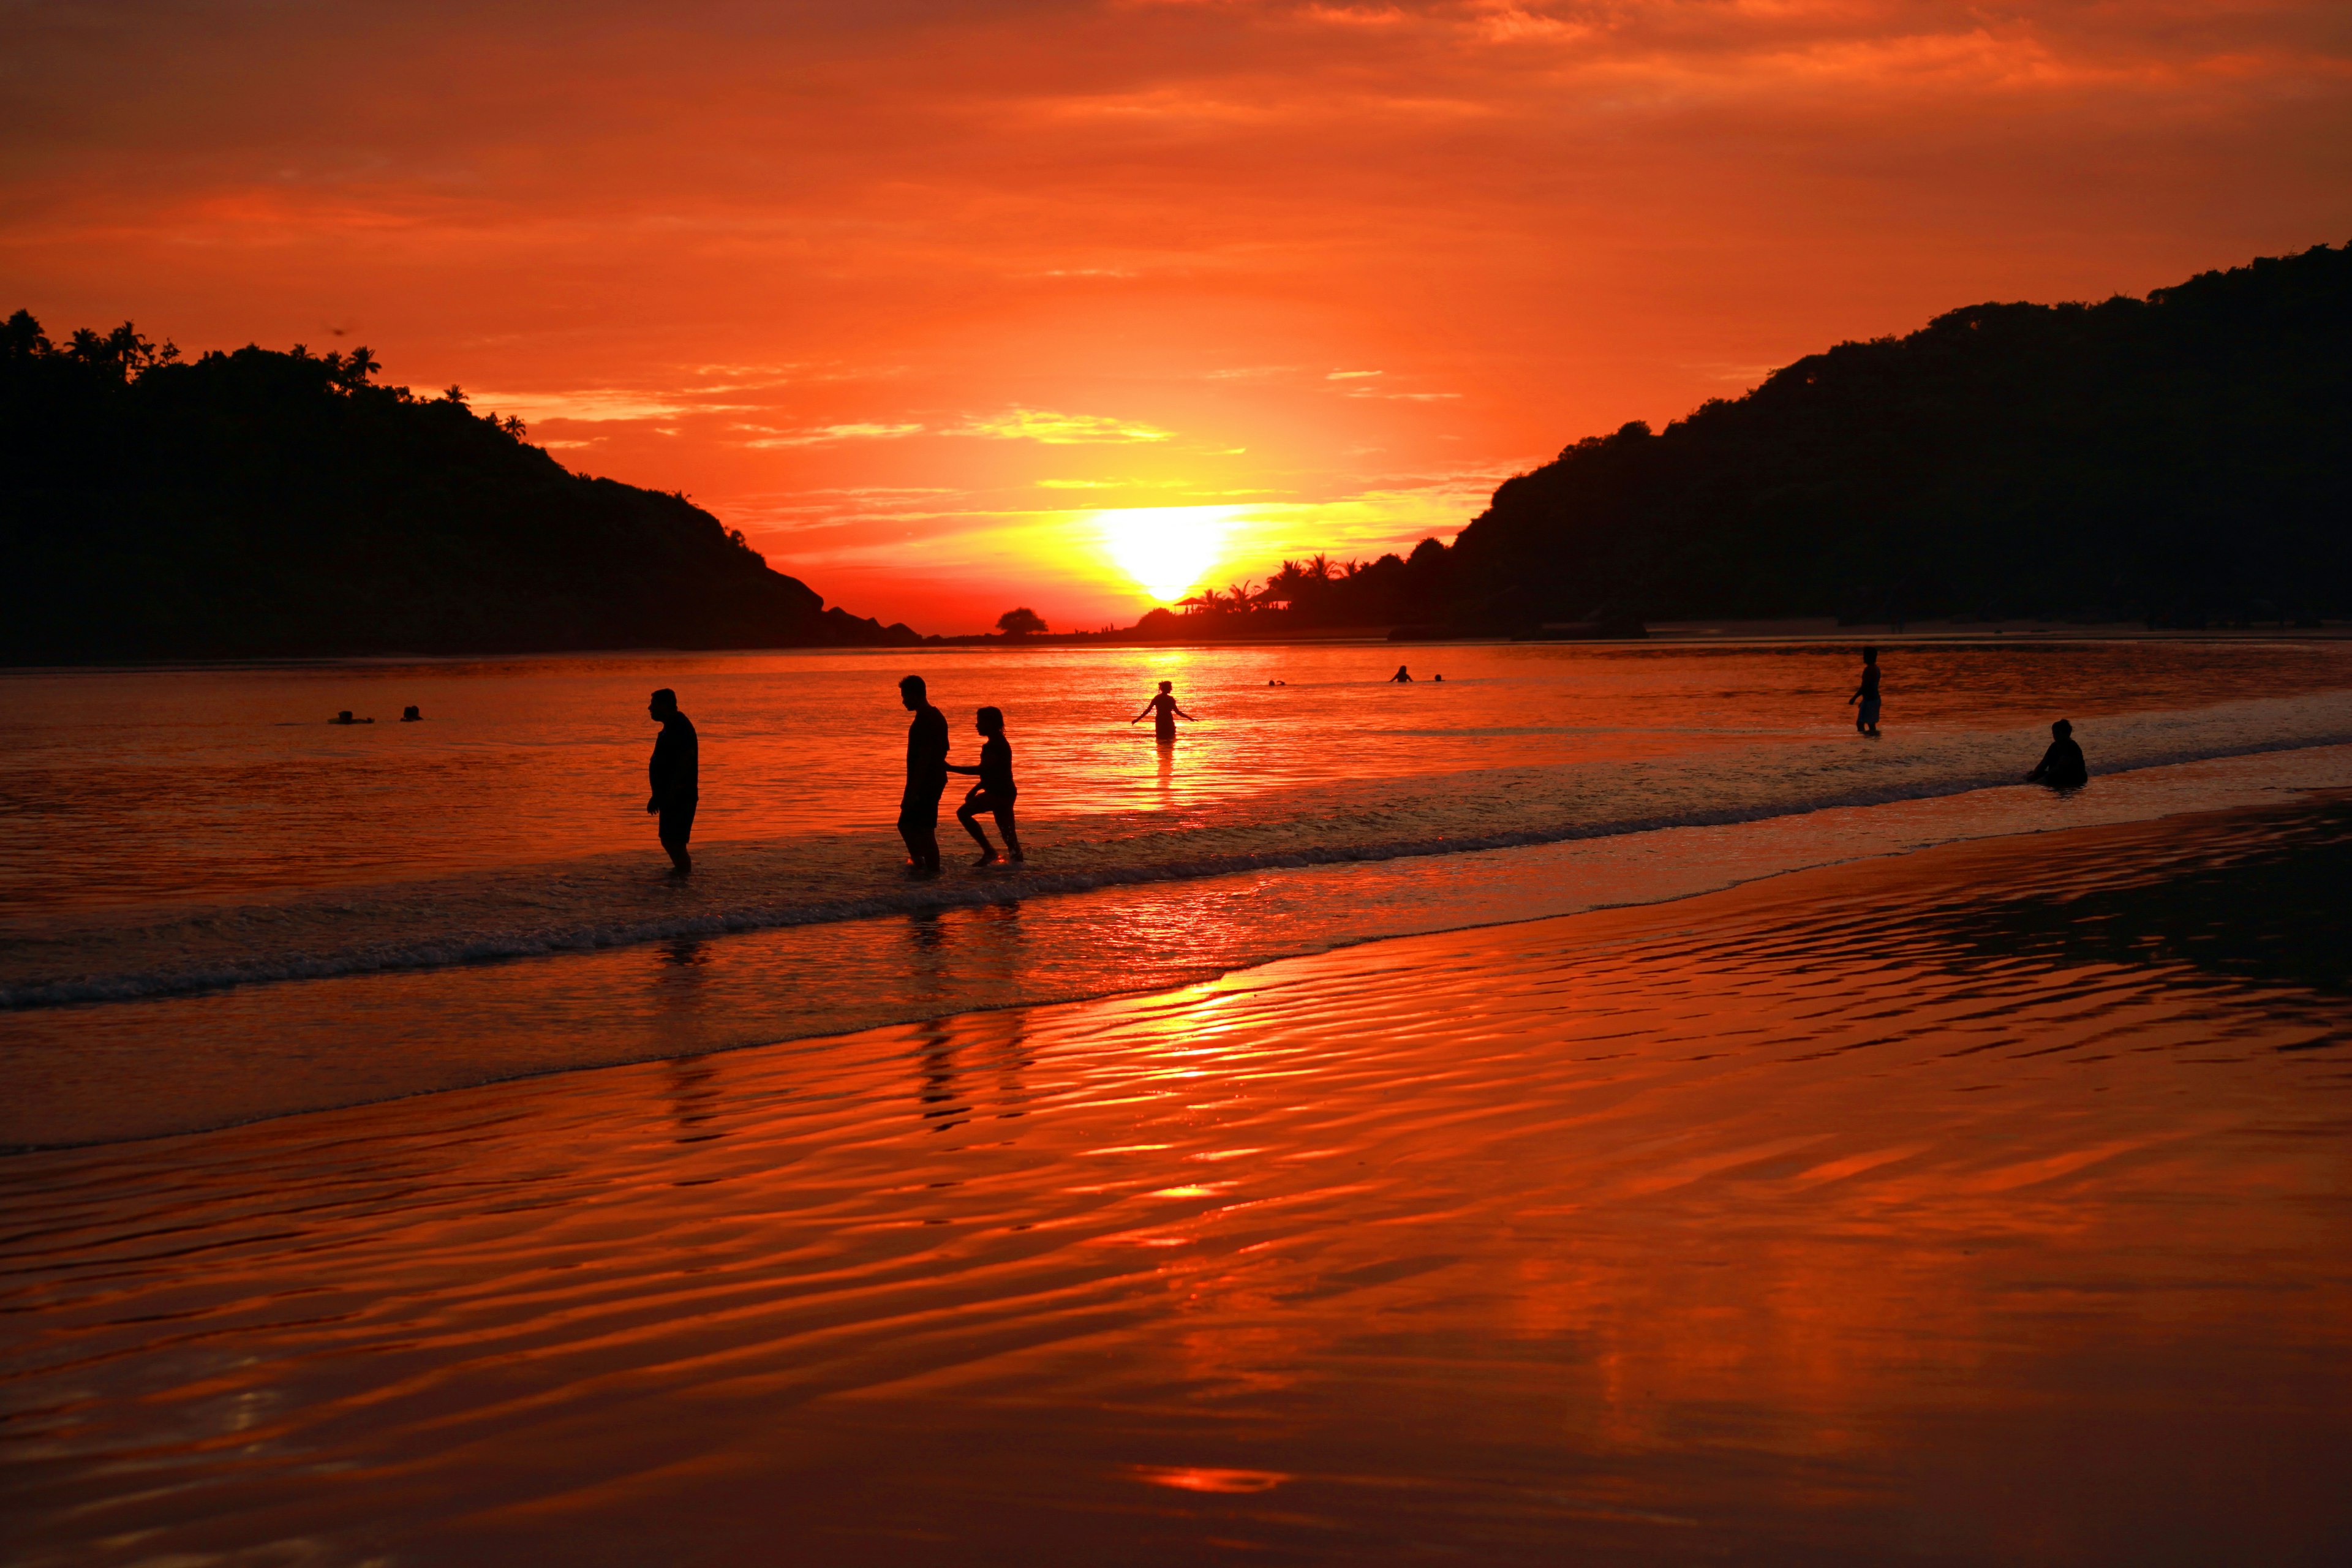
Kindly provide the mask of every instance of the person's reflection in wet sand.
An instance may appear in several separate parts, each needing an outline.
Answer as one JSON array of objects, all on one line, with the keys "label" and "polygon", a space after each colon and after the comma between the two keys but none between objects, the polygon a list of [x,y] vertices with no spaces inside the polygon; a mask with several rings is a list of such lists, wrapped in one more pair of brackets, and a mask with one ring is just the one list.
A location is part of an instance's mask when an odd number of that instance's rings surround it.
[{"label": "person's reflection in wet sand", "polygon": [[921,1080],[918,1095],[921,1119],[933,1123],[929,1131],[940,1133],[961,1124],[970,1117],[971,1106],[961,1103],[957,1087],[951,1020],[930,1020],[918,1026],[917,1036]]},{"label": "person's reflection in wet sand", "polygon": [[702,1131],[713,1121],[719,1103],[716,1069],[701,1056],[677,1058],[667,1063],[667,1090],[677,1131],[672,1142],[681,1144],[715,1141],[724,1135],[719,1131]]},{"label": "person's reflection in wet sand", "polygon": [[2079,789],[2087,784],[2086,763],[2079,744],[2073,741],[2071,721],[2062,719],[2052,725],[2053,741],[2039,763],[2026,777],[2026,783],[2040,783],[2059,790]]},{"label": "person's reflection in wet sand", "polygon": [[704,1026],[703,991],[704,971],[712,957],[704,941],[686,938],[666,944],[657,950],[656,967],[652,978],[660,1042],[665,1054],[684,1058],[702,1052],[709,1043]]}]

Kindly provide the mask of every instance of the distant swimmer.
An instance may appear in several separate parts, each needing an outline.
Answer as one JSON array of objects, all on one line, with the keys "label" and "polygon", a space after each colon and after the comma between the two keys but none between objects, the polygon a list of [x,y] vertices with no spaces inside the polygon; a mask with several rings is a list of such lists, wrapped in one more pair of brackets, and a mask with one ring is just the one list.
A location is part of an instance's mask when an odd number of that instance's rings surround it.
[{"label": "distant swimmer", "polygon": [[1437,673],[1433,676],[1433,681],[1442,683],[1444,678],[1442,673]]},{"label": "distant swimmer", "polygon": [[347,710],[339,711],[336,717],[328,722],[338,725],[372,724],[375,721],[372,718],[354,718],[352,710]]},{"label": "distant swimmer", "polygon": [[1004,733],[1004,720],[1000,709],[991,706],[977,710],[974,727],[985,738],[977,767],[946,763],[949,772],[977,775],[979,782],[970,790],[956,816],[982,851],[973,864],[983,867],[1001,858],[977,819],[981,813],[992,813],[1005,841],[1005,853],[1013,862],[1025,860],[1017,837],[1014,811],[1017,790],[1013,780],[1012,750]]},{"label": "distant swimmer", "polygon": [[1864,666],[1857,689],[1849,698],[1849,705],[1859,704],[1855,722],[1856,731],[1875,738],[1880,732],[1878,726],[1881,709],[1880,683],[1881,672],[1877,664],[1877,649],[1865,647],[1863,650]]},{"label": "distant swimmer", "polygon": [[688,846],[698,801],[698,740],[693,725],[678,709],[674,690],[663,688],[652,693],[647,711],[662,726],[648,767],[650,795],[646,812],[657,816],[657,837],[672,861],[674,876],[690,873],[692,863]]},{"label": "distant swimmer", "polygon": [[899,682],[902,706],[914,714],[908,729],[906,756],[906,780],[898,826],[908,852],[907,867],[918,875],[934,875],[940,869],[940,851],[936,838],[938,808],[947,780],[950,739],[945,717],[928,701],[926,681],[919,676],[908,676]]},{"label": "distant swimmer", "polygon": [[1389,679],[1389,683],[1412,683],[1413,679],[1405,665],[1401,664],[1395,674]]},{"label": "distant swimmer", "polygon": [[420,708],[415,704],[404,708],[401,723],[421,721],[422,718]]},{"label": "distant swimmer", "polygon": [[2072,728],[2070,721],[2061,719],[2052,725],[2053,741],[2040,762],[2027,776],[2026,782],[2043,784],[2056,789],[2068,790],[2083,787],[2087,782],[2087,768],[2081,747],[2071,739]]},{"label": "distant swimmer", "polygon": [[1129,721],[1131,725],[1147,716],[1154,717],[1156,741],[1161,744],[1172,744],[1176,738],[1174,720],[1179,717],[1193,722],[1193,717],[1181,709],[1172,695],[1172,681],[1160,681],[1158,693],[1147,703],[1143,710]]}]

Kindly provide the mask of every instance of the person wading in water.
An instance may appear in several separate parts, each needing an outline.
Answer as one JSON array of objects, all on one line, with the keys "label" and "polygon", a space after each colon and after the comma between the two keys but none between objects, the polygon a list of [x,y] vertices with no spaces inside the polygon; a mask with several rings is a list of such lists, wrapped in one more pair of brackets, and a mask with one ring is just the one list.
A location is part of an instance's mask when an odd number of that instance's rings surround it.
[{"label": "person wading in water", "polygon": [[647,712],[662,727],[648,766],[651,795],[646,810],[657,817],[657,836],[673,864],[673,875],[685,876],[693,868],[688,847],[698,799],[698,741],[693,725],[678,709],[674,690],[663,688],[652,693]]},{"label": "person wading in water", "polygon": [[921,677],[908,676],[898,684],[903,706],[913,713],[908,735],[905,785],[898,826],[907,848],[908,868],[919,875],[937,874],[940,868],[940,852],[937,839],[937,818],[940,801],[947,783],[949,736],[945,717],[928,702],[926,683]]},{"label": "person wading in water", "polygon": [[1024,861],[1015,826],[1014,805],[1017,791],[1013,775],[1013,757],[1001,709],[992,706],[977,710],[975,728],[985,737],[977,767],[947,763],[949,772],[977,775],[978,780],[957,812],[958,819],[980,846],[981,853],[973,864],[983,867],[1001,858],[976,818],[982,813],[992,813],[1005,843],[1005,853],[1012,861]]},{"label": "person wading in water", "polygon": [[1131,726],[1148,715],[1155,718],[1155,738],[1159,744],[1172,745],[1176,738],[1174,720],[1179,717],[1192,722],[1193,717],[1181,709],[1172,695],[1172,681],[1160,681],[1158,693],[1149,701],[1142,711],[1130,721]]},{"label": "person wading in water", "polygon": [[1875,738],[1880,734],[1878,724],[1881,709],[1880,685],[1881,672],[1877,664],[1877,650],[1874,647],[1866,647],[1863,649],[1864,666],[1857,689],[1849,698],[1849,705],[1858,704],[1855,726],[1858,732]]}]

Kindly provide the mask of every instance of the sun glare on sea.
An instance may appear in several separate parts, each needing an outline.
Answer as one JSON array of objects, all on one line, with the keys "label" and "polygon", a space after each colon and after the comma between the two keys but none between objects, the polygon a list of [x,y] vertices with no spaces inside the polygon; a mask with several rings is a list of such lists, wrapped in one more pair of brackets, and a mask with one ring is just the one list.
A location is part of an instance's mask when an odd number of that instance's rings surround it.
[{"label": "sun glare on sea", "polygon": [[1196,586],[1214,565],[1240,509],[1226,505],[1110,510],[1097,513],[1094,520],[1109,560],[1155,600],[1172,604]]}]

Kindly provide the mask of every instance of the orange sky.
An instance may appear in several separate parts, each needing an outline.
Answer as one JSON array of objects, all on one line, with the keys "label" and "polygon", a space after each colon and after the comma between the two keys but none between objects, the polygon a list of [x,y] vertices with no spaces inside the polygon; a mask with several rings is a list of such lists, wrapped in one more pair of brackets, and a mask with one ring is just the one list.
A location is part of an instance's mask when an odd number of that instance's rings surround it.
[{"label": "orange sky", "polygon": [[931,631],[977,630],[1022,602],[1058,626],[1129,621],[1153,601],[1105,555],[1102,510],[1176,509],[1125,526],[1228,580],[1316,548],[1359,555],[1461,527],[1498,478],[1633,416],[1661,422],[1831,341],[1907,331],[1939,310],[1988,298],[2095,298],[2352,235],[2352,8],[2321,0],[1983,5],[1823,0],[1570,5],[959,0],[635,5],[0,0],[0,310],[27,306],[53,331],[129,319],[184,347],[370,344],[394,382],[464,385],[581,470],[688,492],[835,603]]}]

